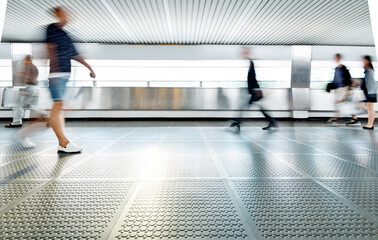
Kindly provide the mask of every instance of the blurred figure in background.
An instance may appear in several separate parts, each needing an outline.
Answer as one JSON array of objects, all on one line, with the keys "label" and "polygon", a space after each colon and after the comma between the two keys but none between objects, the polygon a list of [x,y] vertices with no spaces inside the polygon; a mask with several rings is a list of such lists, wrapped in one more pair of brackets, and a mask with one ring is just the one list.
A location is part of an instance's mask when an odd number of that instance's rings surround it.
[{"label": "blurred figure in background", "polygon": [[[248,72],[247,81],[248,79],[248,89],[249,93],[251,96],[248,102],[247,106],[248,108],[253,104],[260,101],[263,97],[263,95],[257,80],[256,78],[256,74],[255,70],[254,63],[250,57],[251,53],[249,48],[243,48],[242,53],[242,57],[249,60],[250,64]],[[268,115],[266,112],[263,108],[261,103],[257,104],[259,105],[260,111],[268,122],[268,126],[261,128],[264,130],[270,130],[278,128],[278,124],[275,119]],[[242,119],[242,115],[243,111],[242,109],[240,119],[233,120],[229,122],[229,126],[236,129],[236,133],[240,131],[240,126]]]},{"label": "blurred figure in background", "polygon": [[[334,77],[332,82],[334,90],[335,90],[335,100],[336,98],[335,105],[336,105],[346,100],[348,91],[350,88],[351,83],[352,85],[351,76],[348,69],[342,64],[341,63],[342,58],[341,54],[337,53],[334,58],[334,62],[335,61],[337,65],[335,69]],[[327,122],[332,125],[337,126],[337,121],[339,117],[338,115],[338,111],[336,109],[335,114],[335,116],[329,119]],[[361,125],[356,116],[352,116],[352,120],[346,124],[351,126],[354,125]]]},{"label": "blurred figure in background", "polygon": [[25,109],[31,106],[34,99],[35,87],[38,83],[38,70],[36,66],[32,63],[32,59],[30,55],[27,55],[23,61],[17,66],[16,73],[16,82],[18,86],[24,86],[19,89],[19,97],[18,106],[12,109],[13,111],[13,118],[12,123],[5,125],[6,128],[15,128],[22,127],[22,119],[24,116]]},{"label": "blurred figure in background", "polygon": [[53,129],[59,141],[58,150],[59,152],[72,153],[77,153],[82,151],[82,148],[69,141],[64,132],[65,122],[62,112],[64,101],[64,97],[66,90],[66,85],[70,77],[71,69],[71,58],[79,62],[89,69],[91,78],[95,78],[95,74],[90,65],[77,52],[69,35],[63,28],[67,24],[68,20],[65,10],[61,7],[53,8],[53,12],[59,22],[51,24],[47,28],[46,39],[50,62],[49,89],[54,102],[51,111],[50,121],[49,124]]},{"label": "blurred figure in background", "polygon": [[27,55],[17,70],[17,77],[16,81],[17,85],[26,86],[19,90],[19,106],[14,109],[14,115],[12,124],[5,127],[13,127],[17,126],[17,124],[22,126],[22,119],[25,109],[30,109],[30,118],[34,120],[29,124],[25,127],[20,130],[15,136],[15,140],[19,142],[24,148],[31,148],[36,147],[34,143],[30,141],[29,137],[30,133],[34,128],[36,122],[45,121],[46,117],[46,113],[39,111],[35,108],[38,103],[38,91],[37,87],[38,83],[38,69],[32,62],[31,56]]},{"label": "blurred figure in background", "polygon": [[363,129],[372,130],[374,130],[375,112],[374,105],[377,101],[377,88],[375,80],[375,73],[371,58],[370,56],[364,56],[362,59],[365,72],[364,70],[365,75],[364,79],[362,79],[361,89],[362,89],[365,95],[366,100],[365,101],[368,112],[368,121],[367,125],[363,126]]}]

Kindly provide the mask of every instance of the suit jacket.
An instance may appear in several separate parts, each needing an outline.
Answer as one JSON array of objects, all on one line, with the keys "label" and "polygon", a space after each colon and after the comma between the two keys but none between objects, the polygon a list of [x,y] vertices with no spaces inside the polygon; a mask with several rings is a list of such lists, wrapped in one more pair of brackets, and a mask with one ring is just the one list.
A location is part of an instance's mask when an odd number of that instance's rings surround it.
[{"label": "suit jacket", "polygon": [[248,77],[248,89],[250,94],[252,94],[255,89],[259,89],[260,87],[256,78],[256,75],[253,61],[250,58],[250,64],[247,79]]}]

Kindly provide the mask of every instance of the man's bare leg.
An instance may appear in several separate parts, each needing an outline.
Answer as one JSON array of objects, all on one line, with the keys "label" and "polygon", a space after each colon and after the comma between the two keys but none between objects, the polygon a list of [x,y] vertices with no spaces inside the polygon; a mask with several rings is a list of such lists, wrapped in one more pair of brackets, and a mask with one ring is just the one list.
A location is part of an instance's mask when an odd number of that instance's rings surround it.
[{"label": "man's bare leg", "polygon": [[51,113],[49,124],[52,128],[58,139],[60,147],[65,147],[69,142],[69,141],[65,135],[64,131],[65,123],[64,116],[63,118],[62,111],[64,102],[62,101],[55,101],[52,108]]}]

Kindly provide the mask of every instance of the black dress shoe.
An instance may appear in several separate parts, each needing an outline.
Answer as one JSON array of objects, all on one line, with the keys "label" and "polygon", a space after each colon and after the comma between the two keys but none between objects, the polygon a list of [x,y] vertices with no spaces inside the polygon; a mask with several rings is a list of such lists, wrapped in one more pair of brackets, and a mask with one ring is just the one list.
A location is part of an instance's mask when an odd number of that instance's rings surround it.
[{"label": "black dress shoe", "polygon": [[9,124],[5,125],[5,128],[18,128],[22,127],[22,124]]},{"label": "black dress shoe", "polygon": [[232,121],[231,125],[230,126],[230,127],[234,127],[240,125],[240,122],[238,121]]},{"label": "black dress shoe", "polygon": [[239,134],[240,132],[241,127],[240,126],[240,122],[236,121],[233,121],[231,125],[230,126],[230,127],[233,131],[234,133]]},{"label": "black dress shoe", "polygon": [[262,130],[274,130],[279,128],[279,125],[276,123],[269,123],[267,126],[262,128]]},{"label": "black dress shoe", "polygon": [[364,126],[361,128],[368,130],[374,130],[374,126],[369,128],[369,127]]}]

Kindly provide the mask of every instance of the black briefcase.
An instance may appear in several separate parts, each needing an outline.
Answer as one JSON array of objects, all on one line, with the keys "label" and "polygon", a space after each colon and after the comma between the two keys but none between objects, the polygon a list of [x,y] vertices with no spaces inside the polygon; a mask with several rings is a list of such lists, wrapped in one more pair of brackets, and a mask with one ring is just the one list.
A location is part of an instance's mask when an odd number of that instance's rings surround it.
[{"label": "black briefcase", "polygon": [[327,92],[331,92],[331,90],[336,89],[335,85],[331,82],[327,84],[326,90]]}]

